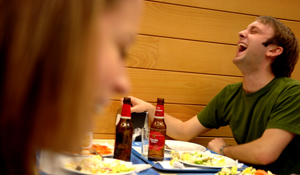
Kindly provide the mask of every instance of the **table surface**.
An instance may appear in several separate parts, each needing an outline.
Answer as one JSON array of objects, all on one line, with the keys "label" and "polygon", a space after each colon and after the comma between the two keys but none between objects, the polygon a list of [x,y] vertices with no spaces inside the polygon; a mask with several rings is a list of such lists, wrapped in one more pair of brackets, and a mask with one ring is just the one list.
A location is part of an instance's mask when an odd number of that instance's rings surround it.
[{"label": "table surface", "polygon": [[[159,174],[164,175],[191,175],[202,174],[209,175],[209,173],[170,173],[160,171],[156,169],[154,170],[157,171]],[[101,143],[106,143],[112,145],[114,145],[114,140],[112,139],[93,139],[94,142]],[[212,175],[215,173],[210,173]]]}]

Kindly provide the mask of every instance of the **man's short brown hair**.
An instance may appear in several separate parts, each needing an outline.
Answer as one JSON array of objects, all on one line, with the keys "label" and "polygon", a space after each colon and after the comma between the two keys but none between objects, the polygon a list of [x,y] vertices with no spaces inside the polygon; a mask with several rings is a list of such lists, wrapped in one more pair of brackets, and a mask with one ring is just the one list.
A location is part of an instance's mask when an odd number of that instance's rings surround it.
[{"label": "man's short brown hair", "polygon": [[270,44],[275,44],[282,47],[283,51],[281,55],[277,56],[277,57],[274,61],[271,66],[272,70],[276,77],[290,77],[298,60],[299,50],[298,41],[295,36],[291,29],[276,19],[272,17],[266,16],[261,16],[256,19],[256,20],[263,23],[263,24],[270,25],[274,30],[274,36],[269,39],[264,43],[262,43],[266,46]]}]

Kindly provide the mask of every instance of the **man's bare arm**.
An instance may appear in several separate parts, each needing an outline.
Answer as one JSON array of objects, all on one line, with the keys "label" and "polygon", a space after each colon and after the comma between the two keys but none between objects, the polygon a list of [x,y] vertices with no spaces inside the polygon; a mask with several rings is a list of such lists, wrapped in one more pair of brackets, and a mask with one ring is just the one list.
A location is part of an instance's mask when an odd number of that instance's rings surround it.
[{"label": "man's bare arm", "polygon": [[[258,139],[251,142],[234,146],[224,147],[223,151],[225,155],[234,159],[237,159],[242,162],[246,163],[262,165],[266,165],[271,163],[277,160],[277,159],[285,148],[292,140],[295,136],[295,134],[281,129],[272,128],[266,130],[262,136],[262,137]],[[208,148],[214,151],[219,153],[220,148],[225,142],[221,139],[214,139],[208,144]]]},{"label": "man's bare arm", "polygon": [[[175,139],[179,140],[183,140],[187,141],[190,140],[198,135],[208,131],[211,129],[206,128],[198,121],[197,116],[192,117],[192,118],[187,121],[184,122],[172,116],[165,113],[165,122],[167,126],[167,135]],[[137,98],[133,97],[131,97],[132,106],[131,111],[134,112],[142,112],[146,111],[148,112],[150,121],[152,122],[154,118],[155,108],[153,105]]]}]

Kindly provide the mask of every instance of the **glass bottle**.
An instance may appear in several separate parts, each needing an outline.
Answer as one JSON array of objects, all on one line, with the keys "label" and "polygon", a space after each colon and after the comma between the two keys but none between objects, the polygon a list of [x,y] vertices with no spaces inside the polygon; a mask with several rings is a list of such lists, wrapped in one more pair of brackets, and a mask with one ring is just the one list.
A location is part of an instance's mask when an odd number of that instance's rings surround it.
[{"label": "glass bottle", "polygon": [[155,114],[153,123],[151,125],[150,129],[149,142],[148,159],[152,161],[162,161],[164,158],[165,136],[166,138],[166,125],[164,121],[164,98],[158,98],[157,100],[157,104]]},{"label": "glass bottle", "polygon": [[124,97],[121,115],[120,121],[118,123],[116,127],[116,134],[114,150],[114,158],[126,161],[130,161],[132,144],[132,137],[134,128],[131,119],[131,99],[128,97]]}]

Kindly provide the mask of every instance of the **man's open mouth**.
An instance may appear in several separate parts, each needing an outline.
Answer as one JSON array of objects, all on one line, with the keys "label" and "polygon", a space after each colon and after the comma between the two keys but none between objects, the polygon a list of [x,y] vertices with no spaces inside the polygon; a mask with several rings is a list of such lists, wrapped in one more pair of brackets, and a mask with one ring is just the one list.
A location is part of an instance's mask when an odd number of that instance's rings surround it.
[{"label": "man's open mouth", "polygon": [[247,49],[247,45],[243,43],[239,43],[238,46],[238,51],[241,52],[245,51]]}]

